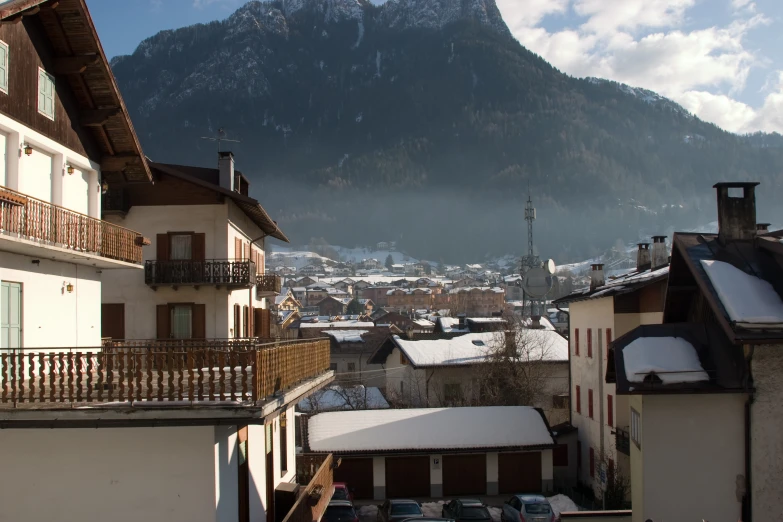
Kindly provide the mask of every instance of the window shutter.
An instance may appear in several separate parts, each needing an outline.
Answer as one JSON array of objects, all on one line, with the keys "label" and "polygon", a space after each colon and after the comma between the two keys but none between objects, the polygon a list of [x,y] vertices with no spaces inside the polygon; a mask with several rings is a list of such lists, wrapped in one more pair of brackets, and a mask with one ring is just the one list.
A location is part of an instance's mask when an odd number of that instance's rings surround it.
[{"label": "window shutter", "polygon": [[606,332],[606,349],[605,353],[608,355],[610,343],[612,342],[612,329],[607,327]]},{"label": "window shutter", "polygon": [[167,234],[157,234],[157,244],[156,246],[157,250],[156,255],[158,261],[165,261],[169,260],[169,246],[170,248],[169,235]]},{"label": "window shutter", "polygon": [[261,332],[263,321],[263,315],[264,309],[259,308],[254,310],[254,337],[263,337]]},{"label": "window shutter", "polygon": [[162,305],[157,305],[156,311],[157,323],[157,339],[166,339],[170,338],[171,333],[169,305],[164,304]]},{"label": "window shutter", "polygon": [[588,358],[592,358],[592,329],[588,328],[587,331],[587,356]]},{"label": "window shutter", "polygon": [[262,309],[261,337],[267,339],[271,338],[271,315],[269,309]]},{"label": "window shutter", "polygon": [[588,393],[588,417],[592,419],[593,417],[594,419],[593,402],[593,390],[589,388]]},{"label": "window shutter", "polygon": [[581,389],[579,385],[577,385],[576,388],[576,394],[575,392],[576,398],[576,411],[577,413],[581,413]]},{"label": "window shutter", "polygon": [[192,259],[197,261],[201,261],[205,260],[205,233],[197,233],[192,235]]},{"label": "window shutter", "polygon": [[244,305],[242,311],[242,337],[245,338],[249,337],[249,309],[247,305]]},{"label": "window shutter", "polygon": [[613,428],[613,396],[608,394],[607,399],[607,421],[609,426]]},{"label": "window shutter", "polygon": [[0,90],[7,93],[8,91],[8,46],[4,43],[0,42]]},{"label": "window shutter", "polygon": [[248,319],[249,322],[248,327],[248,337],[255,337],[255,324],[254,326],[255,319],[254,315],[255,311],[255,307],[250,306],[249,310]]},{"label": "window shutter", "polygon": [[45,112],[46,100],[46,87],[45,74],[43,70],[39,70],[38,87],[39,88],[38,95],[38,107],[40,112]]},{"label": "window shutter", "polygon": [[197,339],[206,339],[206,315],[205,304],[194,304],[192,311],[192,338]]},{"label": "window shutter", "polygon": [[579,357],[579,329],[575,328],[574,334],[575,338],[575,355]]},{"label": "window shutter", "polygon": [[243,260],[250,260],[250,245],[248,244],[244,244],[244,253]]},{"label": "window shutter", "polygon": [[240,316],[241,312],[240,305],[236,304],[234,306],[234,333],[233,337],[238,339],[241,335],[241,318]]},{"label": "window shutter", "polygon": [[240,238],[235,238],[235,248],[234,259],[237,261],[241,260],[242,256],[242,243]]}]

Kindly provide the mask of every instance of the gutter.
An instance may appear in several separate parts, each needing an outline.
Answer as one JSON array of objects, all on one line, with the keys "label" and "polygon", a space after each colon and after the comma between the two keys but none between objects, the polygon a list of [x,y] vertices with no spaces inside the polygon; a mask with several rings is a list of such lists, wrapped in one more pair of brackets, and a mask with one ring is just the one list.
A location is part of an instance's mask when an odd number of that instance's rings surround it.
[{"label": "gutter", "polygon": [[560,308],[560,302],[554,305],[558,311],[567,315],[567,327],[569,335],[568,342],[568,383],[569,413],[569,424],[572,424],[572,409],[571,398],[572,380],[571,361],[570,328],[570,312],[567,312]]}]

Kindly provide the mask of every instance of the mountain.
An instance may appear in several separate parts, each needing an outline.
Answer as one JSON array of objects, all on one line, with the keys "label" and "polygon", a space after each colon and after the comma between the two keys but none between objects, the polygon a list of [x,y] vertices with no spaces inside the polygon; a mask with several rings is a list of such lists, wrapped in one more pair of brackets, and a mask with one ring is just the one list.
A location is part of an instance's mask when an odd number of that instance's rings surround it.
[{"label": "mountain", "polygon": [[700,120],[675,103],[652,92],[604,80],[571,78],[521,46],[510,34],[493,0],[390,0],[378,7],[363,0],[285,0],[247,3],[225,20],[162,32],[140,43],[134,54],[113,59],[113,69],[147,155],[158,161],[207,165],[215,163],[215,143],[200,139],[224,127],[237,158],[238,167],[252,179],[251,189],[297,243],[320,237],[333,244],[368,245],[382,240],[396,240],[400,248],[420,258],[458,262],[486,254],[525,250],[524,202],[530,190],[539,209],[535,229],[538,251],[561,262],[591,257],[620,240],[715,220],[713,182],[720,180],[753,179],[763,183],[758,206],[761,220],[777,221],[782,193],[783,151],[779,135],[737,136]]}]

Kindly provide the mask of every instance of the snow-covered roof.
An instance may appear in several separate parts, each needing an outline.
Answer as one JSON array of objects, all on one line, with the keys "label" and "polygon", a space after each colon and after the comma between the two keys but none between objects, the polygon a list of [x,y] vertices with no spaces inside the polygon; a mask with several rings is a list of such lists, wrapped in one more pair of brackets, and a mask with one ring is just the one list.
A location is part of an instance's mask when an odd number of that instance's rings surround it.
[{"label": "snow-covered roof", "polygon": [[475,318],[469,318],[468,320],[475,323],[480,323],[484,324],[493,323],[504,323],[507,321],[501,317],[477,317]]},{"label": "snow-covered roof", "polygon": [[426,328],[434,328],[434,323],[428,320],[424,319],[416,319],[412,321],[414,322],[413,323],[421,327]]},{"label": "snow-covered roof", "polygon": [[758,324],[783,324],[783,301],[770,283],[743,271],[726,262],[702,259],[701,263],[730,318],[734,322]]},{"label": "snow-covered roof", "polygon": [[304,322],[300,324],[300,328],[345,328],[349,327],[354,328],[370,328],[376,326],[371,322],[362,322],[354,320],[350,320],[348,321],[320,322]]},{"label": "snow-covered roof", "polygon": [[311,450],[318,452],[347,452],[409,450],[418,451],[437,449],[487,448],[518,448],[553,445],[554,441],[540,413],[531,407],[523,406],[496,406],[489,407],[432,408],[412,409],[391,409],[364,411],[347,411],[323,413],[313,416],[308,423],[309,443]]},{"label": "snow-covered roof", "polygon": [[339,386],[332,387],[319,391],[302,400],[298,404],[300,410],[304,412],[319,411],[382,409],[389,408],[389,404],[378,387],[368,387],[360,386],[349,388],[343,388]]},{"label": "snow-covered roof", "polygon": [[475,290],[483,292],[505,293],[504,289],[497,287],[461,287],[450,290],[450,293],[467,292],[475,291]]},{"label": "snow-covered roof", "polygon": [[682,338],[676,337],[641,337],[628,344],[623,350],[625,373],[628,381],[641,383],[648,374],[655,373],[664,384],[669,384],[708,381],[709,377],[701,365],[696,350],[691,343]]},{"label": "snow-covered roof", "polygon": [[459,319],[455,317],[444,317],[442,316],[437,319],[444,333],[451,333],[468,332],[469,330],[466,324],[465,328],[461,329],[458,327],[459,323]]},{"label": "snow-covered roof", "polygon": [[328,329],[321,332],[332,337],[339,343],[348,342],[364,342],[361,335],[367,334],[368,330],[340,330]]}]

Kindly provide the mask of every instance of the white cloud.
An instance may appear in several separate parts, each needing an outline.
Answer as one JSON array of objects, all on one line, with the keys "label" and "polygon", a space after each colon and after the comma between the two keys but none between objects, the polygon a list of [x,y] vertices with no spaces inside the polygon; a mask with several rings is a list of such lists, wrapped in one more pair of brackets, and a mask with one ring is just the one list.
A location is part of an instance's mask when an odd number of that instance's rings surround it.
[{"label": "white cloud", "polygon": [[[513,33],[524,46],[543,57],[562,71],[575,76],[598,76],[650,89],[673,99],[701,118],[732,131],[745,132],[759,129],[783,131],[783,79],[777,78],[764,103],[764,108],[758,110],[733,98],[744,90],[751,69],[764,63],[757,53],[746,48],[743,42],[748,32],[760,25],[769,23],[769,19],[753,12],[755,4],[749,0],[731,0],[731,8],[745,12],[727,20],[726,24],[707,27],[695,27],[687,12],[695,4],[695,0],[559,0],[553,3],[542,0],[499,0],[498,5]],[[578,17],[577,24],[550,32],[540,24],[548,16],[566,14],[571,8]],[[766,114],[771,110],[779,110],[777,114]]]}]

